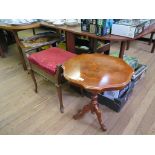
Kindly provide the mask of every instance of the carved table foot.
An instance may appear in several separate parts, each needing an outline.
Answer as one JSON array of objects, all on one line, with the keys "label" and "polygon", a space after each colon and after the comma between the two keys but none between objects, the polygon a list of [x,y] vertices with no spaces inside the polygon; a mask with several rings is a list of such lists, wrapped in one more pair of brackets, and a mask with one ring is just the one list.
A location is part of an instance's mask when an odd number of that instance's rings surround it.
[{"label": "carved table foot", "polygon": [[102,114],[97,105],[96,107],[95,105],[94,109],[95,113],[97,116],[97,118],[102,130],[105,131],[107,130],[105,126],[102,121]]},{"label": "carved table foot", "polygon": [[73,117],[75,120],[81,118],[83,115],[84,117],[84,114],[90,111],[94,114],[95,113],[97,115],[98,121],[100,125],[102,130],[105,131],[106,131],[106,128],[102,121],[102,114],[100,110],[99,111],[99,106],[97,100],[98,95],[96,94],[92,96],[92,98],[91,102],[83,107],[83,109],[82,109],[75,115]]},{"label": "carved table foot", "polygon": [[83,115],[84,117],[84,114],[90,111],[90,105],[88,105],[90,104],[86,105],[82,108],[84,109],[79,110],[78,113],[73,116],[73,117],[75,120],[81,118]]}]

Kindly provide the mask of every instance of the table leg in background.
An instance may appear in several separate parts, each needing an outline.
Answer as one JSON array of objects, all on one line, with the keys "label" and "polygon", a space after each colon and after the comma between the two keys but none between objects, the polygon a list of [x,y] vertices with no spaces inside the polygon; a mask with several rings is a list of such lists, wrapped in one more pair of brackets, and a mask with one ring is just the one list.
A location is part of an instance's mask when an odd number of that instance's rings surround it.
[{"label": "table leg in background", "polygon": [[[104,53],[107,55],[111,54],[110,53],[110,50],[108,50]],[[105,40],[105,44],[109,43],[110,45],[110,41],[109,40]]]},{"label": "table leg in background", "polygon": [[126,43],[127,42],[123,41],[121,43],[119,56],[121,58],[123,58],[124,53],[125,49]]},{"label": "table leg in background", "polygon": [[75,53],[75,35],[73,33],[69,32],[65,32],[66,36],[66,49],[71,52],[74,53]]},{"label": "table leg in background", "polygon": [[126,51],[127,50],[129,50],[130,46],[130,41],[127,41]]},{"label": "table leg in background", "polygon": [[154,40],[152,48],[151,53],[154,53],[155,47],[155,40]]},{"label": "table leg in background", "polygon": [[97,48],[97,39],[93,38],[90,38],[90,50],[92,53],[96,52]]},{"label": "table leg in background", "polygon": [[147,44],[151,45],[153,39],[153,35],[154,37],[155,32],[152,32],[150,38],[149,43]]}]

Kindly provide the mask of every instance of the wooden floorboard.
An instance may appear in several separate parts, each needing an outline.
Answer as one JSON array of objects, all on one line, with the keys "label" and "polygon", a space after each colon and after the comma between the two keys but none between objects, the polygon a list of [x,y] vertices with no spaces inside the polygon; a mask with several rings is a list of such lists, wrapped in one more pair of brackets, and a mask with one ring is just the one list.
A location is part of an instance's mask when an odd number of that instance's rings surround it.
[{"label": "wooden floorboard", "polygon": [[[86,97],[83,97],[71,89],[67,83],[63,87],[63,99],[65,107],[65,113],[61,114],[59,111],[59,104],[55,88],[50,82],[46,81],[37,75],[38,87],[39,92],[36,94],[34,91],[34,86],[30,75],[25,71],[23,69],[19,59],[18,51],[16,45],[11,45],[9,48],[5,58],[0,58],[0,134],[63,134],[83,134],[87,135],[106,134],[155,134],[155,118],[154,116],[155,110],[155,54],[149,52],[151,48],[146,42],[139,41],[131,42],[131,48],[126,53],[126,54],[137,57],[141,63],[148,65],[148,70],[145,76],[137,84],[127,103],[121,111],[122,112],[117,113],[104,106],[100,106],[103,112],[103,118],[108,130],[105,132],[101,131],[95,116],[89,113],[79,120],[74,120],[72,117],[83,105],[88,103],[90,99]],[[110,50],[114,51],[119,50],[120,43],[113,43]]]}]

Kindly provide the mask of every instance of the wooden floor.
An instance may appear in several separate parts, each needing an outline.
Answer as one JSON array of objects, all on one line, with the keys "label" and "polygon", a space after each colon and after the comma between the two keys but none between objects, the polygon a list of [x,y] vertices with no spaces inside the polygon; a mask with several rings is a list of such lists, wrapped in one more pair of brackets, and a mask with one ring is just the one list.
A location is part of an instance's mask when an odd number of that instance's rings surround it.
[{"label": "wooden floor", "polygon": [[[148,69],[147,73],[145,77],[139,81],[127,103],[124,107],[121,112],[117,113],[104,106],[100,106],[103,112],[104,116],[104,121],[107,127],[107,132],[103,132],[101,131],[95,116],[90,114],[85,115],[82,119],[78,120],[71,119],[74,114],[85,104],[89,102],[89,99],[86,97],[82,97],[78,94],[69,88],[67,84],[63,87],[63,99],[65,107],[65,113],[61,114],[59,111],[57,96],[55,88],[51,83],[44,80],[38,76],[37,78],[39,86],[39,91],[37,95],[34,91],[34,86],[32,80],[30,76],[27,72],[23,70],[22,66],[19,60],[18,51],[15,45],[10,46],[7,56],[4,59],[0,58],[0,134],[70,134],[94,134],[92,135],[101,134],[155,134],[155,53],[153,54],[150,53],[151,46],[147,45],[147,43],[140,41],[135,42],[131,43],[131,47],[129,51],[125,51],[129,55],[136,56],[142,64],[148,64]],[[113,43],[112,50],[114,51],[119,49],[119,43]]]}]

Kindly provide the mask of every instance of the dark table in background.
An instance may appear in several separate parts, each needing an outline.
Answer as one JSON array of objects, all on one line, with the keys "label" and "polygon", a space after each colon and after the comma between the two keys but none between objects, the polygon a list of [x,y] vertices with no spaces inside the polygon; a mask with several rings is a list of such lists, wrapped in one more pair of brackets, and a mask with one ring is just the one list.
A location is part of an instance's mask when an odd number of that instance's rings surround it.
[{"label": "dark table in background", "polygon": [[126,43],[129,41],[133,41],[146,35],[151,33],[155,31],[155,24],[152,25],[147,28],[141,33],[134,38],[123,37],[109,34],[111,35],[102,36],[98,36],[95,34],[93,34],[86,32],[81,31],[81,27],[80,25],[76,26],[69,26],[65,25],[61,26],[56,26],[52,24],[50,24],[46,22],[41,22],[41,26],[52,28],[54,28],[59,30],[63,30],[65,33],[66,34],[67,50],[71,52],[75,52],[75,35],[85,36],[90,38],[91,42],[91,48],[94,52],[96,50],[96,46],[97,40],[112,41],[114,41],[121,42],[120,49],[119,57],[121,58],[123,57],[126,46]]},{"label": "dark table in background", "polygon": [[[144,36],[153,32],[155,32],[155,24],[154,24],[150,26],[141,33],[134,38],[131,38],[119,36],[114,35],[98,36],[96,34],[92,34],[90,33],[81,31],[81,29],[80,25],[76,26],[68,26],[66,25],[62,26],[58,26],[51,24],[50,24],[46,22],[37,22],[39,23],[35,23],[26,25],[15,25],[17,26],[9,25],[1,25],[0,23],[0,29],[6,30],[10,31],[15,32],[22,30],[28,29],[32,27],[39,27],[43,26],[44,27],[53,28],[58,30],[62,30],[65,32],[66,36],[67,50],[71,52],[75,52],[75,37],[76,35],[88,37],[90,38],[91,45],[90,43],[91,49],[93,51],[97,50],[96,49],[97,44],[97,40],[112,41],[114,41],[121,42],[120,49],[119,57],[122,58],[125,51],[127,41],[133,41]],[[154,41],[152,50],[154,51],[155,45],[155,41]],[[0,52],[2,56],[3,52],[2,54],[2,49],[0,46]]]}]

